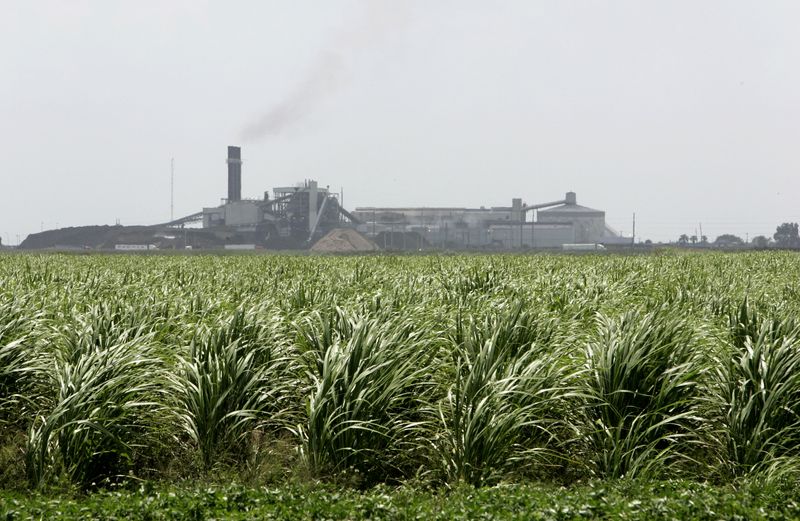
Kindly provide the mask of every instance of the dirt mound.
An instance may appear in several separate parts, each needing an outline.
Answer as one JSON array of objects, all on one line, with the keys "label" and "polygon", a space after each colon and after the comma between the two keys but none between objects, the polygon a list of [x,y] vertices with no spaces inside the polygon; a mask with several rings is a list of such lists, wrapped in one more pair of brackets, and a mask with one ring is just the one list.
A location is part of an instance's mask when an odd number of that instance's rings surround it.
[{"label": "dirt mound", "polygon": [[[109,226],[83,226],[49,230],[29,235],[20,245],[20,249],[29,250],[45,249],[60,250],[114,250],[116,244],[152,244],[161,249],[182,249],[188,245],[202,249],[221,249],[225,241],[202,229],[191,229],[179,230],[159,227],[141,226]],[[230,241],[253,242],[250,240],[237,238],[236,234],[231,234]]]},{"label": "dirt mound", "polygon": [[354,229],[338,228],[331,231],[319,240],[312,246],[311,250],[315,252],[336,253],[359,252],[366,252],[379,250],[378,246]]},{"label": "dirt mound", "polygon": [[60,249],[95,249],[110,244],[112,249],[116,240],[123,234],[135,235],[134,239],[139,239],[142,243],[152,240],[151,234],[146,234],[146,228],[141,226],[129,227],[104,225],[106,226],[85,226],[64,228],[45,231],[29,235],[20,245],[20,249],[49,249],[53,248]]}]

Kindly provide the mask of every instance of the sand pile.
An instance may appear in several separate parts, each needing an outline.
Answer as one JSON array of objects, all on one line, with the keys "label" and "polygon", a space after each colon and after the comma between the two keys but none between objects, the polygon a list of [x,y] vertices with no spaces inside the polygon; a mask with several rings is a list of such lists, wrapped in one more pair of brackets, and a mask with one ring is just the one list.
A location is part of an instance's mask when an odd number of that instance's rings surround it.
[{"label": "sand pile", "polygon": [[331,231],[319,240],[312,246],[311,251],[318,252],[346,253],[349,252],[366,252],[379,250],[378,246],[354,229],[338,228]]}]

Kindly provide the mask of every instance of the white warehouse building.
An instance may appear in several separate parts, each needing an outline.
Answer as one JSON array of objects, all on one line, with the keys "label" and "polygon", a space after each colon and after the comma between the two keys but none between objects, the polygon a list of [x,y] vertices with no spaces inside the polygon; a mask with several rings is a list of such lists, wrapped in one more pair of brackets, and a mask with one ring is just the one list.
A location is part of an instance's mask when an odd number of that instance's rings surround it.
[{"label": "white warehouse building", "polygon": [[605,224],[605,212],[578,205],[575,192],[568,192],[563,200],[533,205],[524,205],[521,199],[513,199],[510,207],[471,208],[453,207],[395,207],[358,207],[352,214],[361,224],[357,225],[359,231],[373,237],[385,234],[416,232],[431,247],[516,249],[520,248],[560,248],[563,244],[584,243],[611,244],[629,243],[630,239],[622,236]]}]

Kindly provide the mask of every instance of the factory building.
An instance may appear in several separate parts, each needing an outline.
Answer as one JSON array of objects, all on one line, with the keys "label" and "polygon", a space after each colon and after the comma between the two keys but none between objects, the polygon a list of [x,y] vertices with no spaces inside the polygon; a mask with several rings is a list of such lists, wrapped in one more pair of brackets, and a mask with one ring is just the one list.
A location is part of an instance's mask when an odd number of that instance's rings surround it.
[{"label": "factory building", "polygon": [[167,226],[183,226],[190,223],[202,222],[202,228],[216,234],[223,242],[245,242],[267,247],[272,246],[294,248],[305,248],[331,230],[353,222],[353,217],[340,206],[337,194],[331,193],[328,188],[319,187],[317,181],[309,180],[294,186],[274,188],[271,199],[269,192],[264,192],[263,198],[242,198],[242,160],[240,147],[229,146],[227,159],[228,177],[228,197],[218,206],[205,208],[200,212],[169,222]]},{"label": "factory building", "polygon": [[279,186],[257,198],[242,198],[242,156],[240,147],[230,145],[227,150],[227,195],[220,204],[168,222],[147,226],[91,226],[48,231],[28,236],[22,248],[62,248],[134,250],[159,249],[309,249],[319,241],[317,251],[348,251],[350,245],[360,251],[371,251],[375,248],[412,250],[429,249],[504,250],[561,248],[565,245],[581,246],[631,244],[631,240],[612,230],[605,222],[605,212],[578,205],[575,192],[568,192],[562,200],[540,204],[526,205],[521,198],[512,198],[511,205],[474,208],[456,207],[360,207],[351,213],[344,209],[337,195],[311,179],[292,186]]},{"label": "factory building", "polygon": [[578,205],[575,192],[568,192],[562,200],[526,206],[521,198],[513,198],[510,206],[470,208],[458,207],[360,207],[351,213],[342,208],[337,195],[309,180],[294,186],[277,187],[257,199],[242,198],[242,160],[240,147],[230,146],[228,150],[228,196],[219,206],[204,208],[201,212],[167,223],[171,227],[202,221],[202,228],[214,234],[227,244],[238,241],[270,247],[307,248],[332,229],[344,227],[354,228],[380,245],[393,249],[441,248],[480,249],[560,248],[563,244],[586,243],[609,244],[630,242],[605,224],[605,212]]},{"label": "factory building", "polygon": [[509,207],[471,208],[454,207],[442,208],[404,207],[395,208],[359,207],[353,212],[353,216],[362,223],[357,226],[358,231],[376,237],[380,235],[413,232],[419,234],[425,243],[434,247],[457,248],[488,248],[507,249],[530,248],[560,248],[563,244],[584,243],[608,244],[630,242],[605,224],[605,212],[578,205],[575,192],[568,192],[563,200],[526,206],[520,198],[515,198]]}]

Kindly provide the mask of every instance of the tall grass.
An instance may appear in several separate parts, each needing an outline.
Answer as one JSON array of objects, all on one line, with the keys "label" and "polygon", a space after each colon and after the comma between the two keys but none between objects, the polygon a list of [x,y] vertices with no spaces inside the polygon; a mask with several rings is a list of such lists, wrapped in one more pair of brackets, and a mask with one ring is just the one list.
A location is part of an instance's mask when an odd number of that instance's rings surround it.
[{"label": "tall grass", "polygon": [[34,375],[40,367],[42,361],[40,352],[35,348],[32,336],[34,325],[40,318],[40,313],[30,313],[27,308],[12,301],[0,301],[0,424],[7,422],[18,424],[20,414],[24,407],[24,402],[33,395],[38,394],[34,390],[36,383]]},{"label": "tall grass", "polygon": [[259,481],[297,476],[340,480],[345,472],[363,486],[414,479],[427,483],[485,485],[507,481],[536,479],[556,483],[595,478],[659,478],[666,474],[704,480],[757,480],[794,475],[798,453],[798,313],[800,309],[800,259],[792,254],[678,255],[667,252],[657,256],[454,256],[339,258],[275,256],[0,256],[0,461],[19,467],[1,474],[6,481],[27,471],[33,487],[64,482],[84,487],[132,478],[241,478],[258,462],[267,462],[276,472],[252,475]]},{"label": "tall grass", "polygon": [[88,487],[122,478],[132,472],[141,472],[148,451],[155,447],[159,428],[159,398],[165,386],[161,365],[149,346],[147,337],[140,337],[106,346],[84,345],[81,353],[71,352],[68,357],[55,359],[45,375],[56,389],[47,410],[39,414],[29,429],[26,451],[26,462],[29,479],[34,486],[41,486],[63,474],[72,482],[82,487]]},{"label": "tall grass", "polygon": [[692,424],[699,422],[696,396],[701,369],[691,330],[685,319],[665,308],[652,312],[629,312],[617,318],[600,315],[596,318],[597,337],[589,343],[586,351],[588,375],[584,390],[586,400],[584,429],[589,446],[588,458],[597,474],[605,478],[646,477],[663,473],[668,465],[690,453],[685,444],[693,439]]},{"label": "tall grass", "polygon": [[437,409],[441,427],[434,439],[435,450],[448,481],[462,481],[475,485],[481,485],[501,477],[513,466],[518,466],[551,448],[554,440],[553,428],[558,422],[571,383],[561,359],[563,347],[555,343],[555,325],[545,317],[524,311],[520,303],[494,317],[490,317],[481,323],[457,321],[452,341],[454,380]]},{"label": "tall grass", "polygon": [[798,475],[800,468],[797,459],[800,442],[800,330],[792,316],[782,320],[755,312],[751,303],[745,300],[731,323],[731,347],[715,359],[712,385],[710,391],[711,401],[715,407],[717,426],[711,439],[718,457],[717,468],[727,477],[739,477],[753,475],[768,479],[779,478],[788,473]]},{"label": "tall grass", "polygon": [[[312,387],[306,401],[306,421],[295,428],[301,442],[301,453],[307,464],[317,474],[329,474],[351,469],[360,472],[367,480],[376,479],[376,475],[396,476],[401,473],[399,448],[416,427],[415,418],[425,396],[426,359],[431,359],[410,323],[386,323],[379,317],[354,317],[350,320],[340,311],[335,319],[319,317],[306,323],[303,327],[307,337],[315,338],[311,353],[312,361],[308,374]],[[320,331],[318,337],[311,331]]]},{"label": "tall grass", "polygon": [[238,309],[229,322],[222,327],[201,333],[191,344],[187,358],[179,357],[176,371],[172,379],[175,415],[182,430],[196,447],[204,468],[209,471],[216,462],[228,460],[241,463],[253,448],[254,433],[271,423],[273,427],[278,425],[287,375],[281,373],[285,366],[276,347],[266,330]]}]

